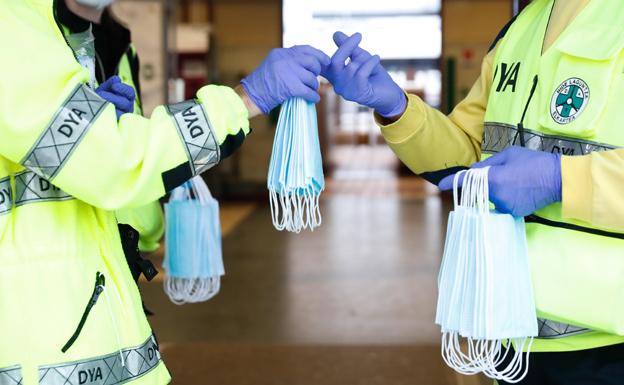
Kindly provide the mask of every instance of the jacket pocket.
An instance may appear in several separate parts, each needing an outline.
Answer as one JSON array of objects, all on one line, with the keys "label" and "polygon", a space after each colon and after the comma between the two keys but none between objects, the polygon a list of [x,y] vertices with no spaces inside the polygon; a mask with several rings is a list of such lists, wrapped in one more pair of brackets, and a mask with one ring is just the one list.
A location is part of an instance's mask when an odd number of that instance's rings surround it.
[{"label": "jacket pocket", "polygon": [[613,26],[596,26],[592,32],[595,36],[589,39],[586,35],[587,29],[569,33],[553,48],[559,56],[554,66],[547,66],[546,71],[540,78],[545,80],[546,91],[550,97],[548,105],[542,106],[549,109],[548,113],[541,114],[540,125],[554,133],[563,135],[590,139],[595,137],[599,128],[599,122],[611,98],[611,94],[615,77],[621,75],[618,66],[620,53],[624,47],[624,35],[622,28]]},{"label": "jacket pocket", "polygon": [[100,294],[104,291],[105,285],[105,279],[104,275],[97,271],[95,282],[94,289],[81,318],[75,331],[66,343],[61,350],[63,353],[67,352],[76,341],[85,325],[92,309],[98,301]]}]

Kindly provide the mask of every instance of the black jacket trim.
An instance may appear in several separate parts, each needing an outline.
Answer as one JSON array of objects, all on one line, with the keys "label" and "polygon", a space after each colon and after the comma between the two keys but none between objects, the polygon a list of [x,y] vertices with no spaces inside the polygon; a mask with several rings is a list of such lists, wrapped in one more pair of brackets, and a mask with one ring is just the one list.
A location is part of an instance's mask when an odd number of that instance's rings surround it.
[{"label": "black jacket trim", "polygon": [[438,185],[442,179],[450,175],[452,175],[460,171],[468,169],[468,167],[462,166],[457,166],[449,168],[435,171],[427,172],[418,175],[433,184]]},{"label": "black jacket trim", "polygon": [[502,28],[490,46],[488,50],[488,52],[492,51],[496,46],[497,43],[504,37],[511,26],[518,16],[516,15]]}]

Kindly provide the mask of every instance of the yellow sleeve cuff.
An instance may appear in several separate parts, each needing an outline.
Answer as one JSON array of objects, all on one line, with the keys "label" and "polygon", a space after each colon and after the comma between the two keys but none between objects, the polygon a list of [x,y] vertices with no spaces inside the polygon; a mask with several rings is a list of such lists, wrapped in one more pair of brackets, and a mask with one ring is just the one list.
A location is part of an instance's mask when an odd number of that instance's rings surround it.
[{"label": "yellow sleeve cuff", "polygon": [[205,109],[218,141],[219,145],[223,144],[228,135],[236,135],[242,130],[246,136],[250,133],[249,115],[248,111],[243,101],[232,88],[224,86],[212,85],[208,85],[200,89],[197,94],[198,98],[202,103]]},{"label": "yellow sleeve cuff", "polygon": [[416,95],[407,94],[408,102],[406,109],[402,116],[396,121],[386,125],[384,125],[384,118],[376,114],[375,115],[375,119],[381,130],[383,136],[388,143],[400,143],[405,141],[420,131],[424,125],[426,120],[426,110],[425,103]]},{"label": "yellow sleeve cuff", "polygon": [[593,184],[591,174],[591,156],[561,156],[561,163],[562,187],[562,216],[565,218],[572,218],[592,223],[592,210]]}]

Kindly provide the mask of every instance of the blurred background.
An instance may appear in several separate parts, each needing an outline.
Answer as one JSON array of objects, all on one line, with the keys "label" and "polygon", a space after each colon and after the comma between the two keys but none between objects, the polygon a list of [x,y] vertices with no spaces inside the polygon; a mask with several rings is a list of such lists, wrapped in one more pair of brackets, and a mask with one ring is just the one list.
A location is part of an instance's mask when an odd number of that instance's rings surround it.
[{"label": "blurred background", "polygon": [[[338,98],[328,84],[321,85],[322,100],[317,107],[327,189],[322,196],[323,225],[317,231],[298,234],[280,233],[272,227],[266,188],[266,178],[278,111],[252,120],[253,132],[236,154],[204,175],[211,189],[220,202],[226,275],[222,280],[221,293],[207,303],[179,306],[172,304],[162,290],[163,272],[151,282],[140,282],[145,304],[154,314],[150,318],[175,384],[401,385],[406,384],[442,385],[491,383],[481,378],[459,376],[445,366],[440,355],[440,330],[434,323],[437,278],[450,202],[435,187],[408,172],[384,143],[370,111]],[[364,33],[363,47],[379,55],[398,84],[446,113],[469,92],[480,71],[481,61],[498,32],[524,3],[516,0],[121,0],[112,7],[117,18],[129,26],[141,63],[141,81],[144,109],[148,116],[156,105],[191,98],[202,85],[213,83],[234,86],[259,64],[272,47],[312,44],[331,55],[335,50],[331,37],[335,30]],[[162,261],[162,249],[149,257],[159,266]]]}]

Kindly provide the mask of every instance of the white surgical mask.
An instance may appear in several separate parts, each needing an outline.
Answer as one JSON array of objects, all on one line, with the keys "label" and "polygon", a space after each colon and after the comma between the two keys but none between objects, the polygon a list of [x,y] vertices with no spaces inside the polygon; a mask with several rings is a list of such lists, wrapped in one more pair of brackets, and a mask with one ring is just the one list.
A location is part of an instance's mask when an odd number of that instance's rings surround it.
[{"label": "white surgical mask", "polygon": [[85,6],[98,9],[102,9],[110,5],[113,1],[114,0],[76,0],[77,3],[82,5]]},{"label": "white surgical mask", "polygon": [[[458,173],[453,182],[454,211],[450,214],[443,258],[438,281],[439,292],[436,321],[442,328],[442,356],[446,363],[460,373],[468,375],[481,372],[492,378],[512,383],[520,382],[527,375],[529,355],[534,336],[538,334],[535,305],[533,296],[524,222],[523,218],[515,218],[510,215],[489,211],[488,168],[477,168]],[[465,175],[461,200],[459,199],[458,182],[461,174]]]}]

